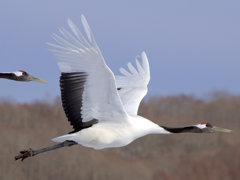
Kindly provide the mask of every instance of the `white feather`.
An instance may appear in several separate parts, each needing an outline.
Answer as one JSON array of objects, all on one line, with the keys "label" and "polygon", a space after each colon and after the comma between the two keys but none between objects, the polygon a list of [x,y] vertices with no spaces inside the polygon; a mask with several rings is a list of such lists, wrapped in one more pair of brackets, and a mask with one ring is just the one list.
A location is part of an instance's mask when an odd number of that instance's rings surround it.
[{"label": "white feather", "polygon": [[128,67],[129,71],[125,70],[124,68],[120,68],[120,72],[121,72],[123,76],[116,76],[117,87],[122,89],[118,91],[121,98],[123,104],[128,114],[133,115],[137,115],[139,105],[143,98],[147,93],[147,86],[150,80],[150,72],[148,60],[145,52],[142,52],[141,57],[139,56],[136,57],[136,63],[137,69],[130,63],[128,63]]},{"label": "white feather", "polygon": [[98,119],[100,121],[122,121],[126,120],[127,115],[125,110],[120,99],[117,89],[114,75],[110,69],[108,68],[98,47],[88,24],[84,16],[82,16],[81,20],[87,35],[90,42],[87,41],[80,32],[71,20],[68,20],[71,29],[77,38],[76,38],[64,29],[61,29],[61,33],[63,37],[57,35],[53,35],[58,45],[47,43],[55,49],[52,50],[58,60],[58,65],[62,73],[63,72],[87,72],[87,80],[84,86],[82,107],[81,112],[84,122],[94,119]]}]

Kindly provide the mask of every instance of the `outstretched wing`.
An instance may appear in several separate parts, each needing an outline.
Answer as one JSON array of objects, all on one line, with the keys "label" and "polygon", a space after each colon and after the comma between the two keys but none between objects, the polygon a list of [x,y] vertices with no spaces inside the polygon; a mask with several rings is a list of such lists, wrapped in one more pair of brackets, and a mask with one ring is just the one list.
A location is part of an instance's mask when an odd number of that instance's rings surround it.
[{"label": "outstretched wing", "polygon": [[120,72],[122,73],[122,76],[116,76],[117,87],[118,91],[119,94],[123,104],[128,114],[135,115],[137,115],[139,105],[143,98],[147,93],[148,88],[147,87],[148,84],[150,79],[150,70],[149,66],[148,59],[145,52],[142,52],[141,56],[137,56],[136,59],[136,68],[129,62],[127,66],[128,66],[128,70],[123,69],[125,68],[120,68]]},{"label": "outstretched wing", "polygon": [[127,114],[123,106],[118,93],[115,81],[115,76],[106,64],[102,55],[98,47],[88,24],[84,16],[82,14],[81,18],[84,29],[88,38],[88,42],[84,37],[74,23],[70,20],[67,21],[74,35],[70,33],[63,28],[59,29],[62,37],[54,34],[53,37],[58,44],[47,44],[54,48],[50,50],[54,53],[57,58],[59,67],[62,73],[60,79],[61,94],[62,102],[66,115],[76,131],[89,127],[98,121],[113,121],[117,122],[127,120]]}]

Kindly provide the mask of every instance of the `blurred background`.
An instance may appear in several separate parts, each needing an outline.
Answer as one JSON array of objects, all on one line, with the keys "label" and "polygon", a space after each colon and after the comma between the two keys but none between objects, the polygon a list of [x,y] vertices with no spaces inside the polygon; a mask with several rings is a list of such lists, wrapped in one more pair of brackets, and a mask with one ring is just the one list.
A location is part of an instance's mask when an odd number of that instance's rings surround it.
[{"label": "blurred background", "polygon": [[[87,1],[77,0],[67,1],[51,0],[34,1],[28,0],[17,1],[11,0],[0,0],[0,72],[9,72],[19,70],[24,70],[35,76],[48,81],[48,85],[37,83],[26,83],[0,79],[0,179],[173,179],[228,179],[240,179],[240,141],[239,137],[240,117],[240,85],[239,81],[240,73],[239,69],[240,65],[240,23],[240,1],[204,0],[198,2],[189,0],[151,1],[124,0],[116,2],[104,0],[100,1],[93,0]],[[14,156],[21,150],[29,147],[39,148],[53,144],[50,139],[71,131],[71,127],[67,121],[61,106],[59,84],[59,71],[54,57],[48,50],[46,42],[54,42],[51,37],[52,33],[58,33],[58,27],[68,28],[66,19],[70,18],[82,29],[80,18],[81,13],[85,15],[94,34],[97,42],[109,67],[117,74],[119,67],[126,67],[127,62],[134,61],[135,56],[145,50],[150,61],[151,77],[148,94],[140,108],[140,114],[159,124],[169,126],[183,126],[207,121],[217,126],[232,129],[234,133],[228,134],[200,134],[162,135],[151,135],[144,137],[125,147],[121,148],[97,151],[79,146],[67,148],[30,158],[23,162],[14,162]]]},{"label": "blurred background", "polygon": [[97,42],[109,67],[117,74],[120,67],[126,67],[127,62],[134,61],[135,57],[144,50],[149,58],[152,77],[149,86],[149,95],[162,95],[189,94],[202,97],[208,92],[218,90],[224,90],[237,95],[240,91],[239,77],[240,57],[240,25],[239,21],[240,15],[240,1],[215,0],[211,1],[204,0],[195,2],[189,0],[149,1],[126,0],[118,1],[97,1],[91,0],[87,1],[77,0],[65,1],[53,0],[49,1],[45,0],[39,1],[23,0],[19,1],[7,0],[9,1],[0,0],[0,20],[1,24],[0,33],[0,72],[24,70],[49,82],[48,86],[36,83],[19,83],[1,79],[1,86],[0,97],[14,100],[18,102],[30,102],[37,99],[53,99],[60,94],[58,81],[59,71],[54,57],[48,50],[47,42],[54,42],[51,36],[54,32],[59,34],[58,27],[68,28],[67,19],[70,18],[82,29],[80,18],[81,13],[85,15],[91,27]]}]

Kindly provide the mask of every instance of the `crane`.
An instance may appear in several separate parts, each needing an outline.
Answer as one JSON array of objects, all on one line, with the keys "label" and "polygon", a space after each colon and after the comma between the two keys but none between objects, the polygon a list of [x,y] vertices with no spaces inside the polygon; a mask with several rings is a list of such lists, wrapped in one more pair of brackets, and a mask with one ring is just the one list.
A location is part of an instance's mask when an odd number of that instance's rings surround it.
[{"label": "crane", "polygon": [[32,81],[36,81],[38,82],[47,84],[48,82],[35,77],[29,74],[25,71],[21,70],[13,72],[4,72],[0,73],[0,78],[2,78],[18,81],[26,81],[24,82]]},{"label": "crane", "polygon": [[147,88],[150,78],[150,72],[148,60],[146,53],[142,51],[141,55],[136,57],[136,65],[128,63],[128,69],[120,68],[121,75],[115,76],[111,70],[107,65],[95,40],[91,30],[83,14],[81,20],[87,36],[88,40],[85,38],[75,24],[68,18],[68,23],[72,31],[72,34],[63,28],[59,28],[62,37],[53,33],[53,37],[58,44],[47,43],[53,48],[51,50],[56,56],[61,73],[60,82],[62,105],[68,120],[73,127],[73,131],[69,132],[68,134],[57,137],[51,140],[59,143],[52,146],[37,150],[30,149],[21,151],[19,155],[15,156],[16,160],[21,159],[22,161],[26,158],[38,155],[38,154],[60,148],[72,146],[77,144],[96,149],[101,149],[126,146],[136,139],[149,134],[162,134],[189,133],[231,132],[231,130],[221,128],[213,126],[209,123],[204,122],[199,124],[175,128],[158,125],[151,121],[138,115],[138,108],[141,101],[147,93]]}]

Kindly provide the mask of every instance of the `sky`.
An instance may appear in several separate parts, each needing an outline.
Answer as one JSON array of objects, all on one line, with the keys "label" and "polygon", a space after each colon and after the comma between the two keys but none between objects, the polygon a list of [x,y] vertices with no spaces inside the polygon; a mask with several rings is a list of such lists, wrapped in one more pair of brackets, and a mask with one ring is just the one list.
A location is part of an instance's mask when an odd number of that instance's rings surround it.
[{"label": "sky", "polygon": [[150,65],[151,79],[149,86],[148,96],[164,96],[182,94],[201,96],[212,91],[227,91],[234,94],[240,94],[240,84],[239,80],[240,74],[240,1],[226,0],[203,0],[199,1],[185,0],[163,0],[159,1],[123,0],[119,1],[101,0],[90,0],[86,1],[80,0],[43,0],[39,1],[25,0],[0,0],[0,72],[9,72],[19,70],[24,70],[33,75],[48,81],[47,85],[34,82],[26,83],[0,79],[0,100],[9,100],[19,102],[30,102],[38,100],[51,100],[60,95],[59,82],[60,71],[57,66],[55,58],[48,50],[47,42],[54,42],[51,35],[58,32],[59,27],[67,28],[67,18],[71,19],[82,29],[80,18],[81,14],[84,14],[94,34],[96,40],[108,65],[115,74],[119,74],[119,67],[125,67],[128,61],[134,62],[135,57],[143,51],[147,53]]}]

